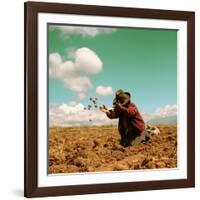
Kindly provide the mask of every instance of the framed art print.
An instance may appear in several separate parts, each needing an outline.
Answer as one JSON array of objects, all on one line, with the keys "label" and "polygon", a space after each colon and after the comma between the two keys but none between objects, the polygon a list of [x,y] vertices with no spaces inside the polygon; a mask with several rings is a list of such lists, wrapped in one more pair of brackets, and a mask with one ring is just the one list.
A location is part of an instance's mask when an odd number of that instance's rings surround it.
[{"label": "framed art print", "polygon": [[31,197],[116,192],[190,187],[194,187],[195,177],[194,145],[195,115],[195,92],[194,39],[195,17],[194,12],[130,8],[68,4],[26,2],[25,7],[25,167],[25,197]]}]

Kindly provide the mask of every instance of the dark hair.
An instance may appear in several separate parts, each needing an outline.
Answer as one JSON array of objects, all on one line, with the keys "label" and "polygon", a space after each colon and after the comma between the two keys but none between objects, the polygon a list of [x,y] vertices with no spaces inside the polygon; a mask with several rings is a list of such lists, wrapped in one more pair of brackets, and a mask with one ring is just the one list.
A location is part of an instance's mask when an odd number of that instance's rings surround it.
[{"label": "dark hair", "polygon": [[126,94],[130,97],[131,97],[131,94],[128,92],[123,92]]}]

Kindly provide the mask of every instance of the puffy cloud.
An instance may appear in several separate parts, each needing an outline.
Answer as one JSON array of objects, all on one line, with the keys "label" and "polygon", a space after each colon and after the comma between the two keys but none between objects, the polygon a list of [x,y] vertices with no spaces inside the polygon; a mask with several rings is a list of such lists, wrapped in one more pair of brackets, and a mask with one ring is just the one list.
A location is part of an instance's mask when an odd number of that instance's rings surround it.
[{"label": "puffy cloud", "polygon": [[142,113],[143,117],[144,117],[145,121],[148,121],[155,118],[162,118],[172,116],[176,116],[177,114],[177,105],[175,104],[171,105],[167,105],[163,107],[158,107],[154,112],[150,113]]},{"label": "puffy cloud", "polygon": [[60,55],[57,53],[51,53],[49,57],[49,72],[52,77],[59,77],[60,72],[60,68],[59,68],[62,63],[62,59]]},{"label": "puffy cloud", "polygon": [[155,112],[154,113],[155,116],[163,117],[176,115],[177,113],[177,105],[175,104],[173,105],[165,105],[167,106],[157,108]]},{"label": "puffy cloud", "polygon": [[[49,122],[50,126],[78,126],[85,125],[83,126],[96,125],[104,125],[117,124],[117,120],[111,120],[103,113],[98,110],[93,110],[87,111],[89,110],[84,110],[84,105],[79,103],[73,102],[71,102],[67,104],[51,104],[49,107],[49,114],[50,112],[49,118]],[[92,122],[89,121],[91,118]]]},{"label": "puffy cloud", "polygon": [[94,74],[100,72],[102,68],[102,63],[98,56],[95,53],[95,52],[88,48],[84,47],[78,49],[75,54],[76,56],[75,61],[75,65],[78,70],[91,74]]},{"label": "puffy cloud", "polygon": [[75,67],[73,62],[71,61],[69,61],[63,62],[61,57],[60,54],[56,53],[52,53],[51,55],[50,53],[49,60],[49,73],[51,77],[56,78],[62,78],[68,75],[70,75],[75,71]]},{"label": "puffy cloud", "polygon": [[84,47],[77,49],[76,51],[71,49],[67,51],[71,51],[71,55],[69,56],[73,57],[74,55],[74,60],[71,60],[63,61],[59,53],[51,53],[49,56],[49,73],[50,77],[59,79],[63,81],[65,87],[69,89],[74,92],[79,99],[81,99],[85,98],[85,92],[92,88],[92,84],[88,76],[88,75],[98,73],[101,71],[102,67],[102,62],[95,52],[88,48]]},{"label": "puffy cloud", "polygon": [[76,77],[71,76],[73,77],[68,77],[64,79],[65,87],[66,87],[75,92],[80,93],[84,92],[88,90],[88,88],[92,88],[92,84],[89,78],[84,76],[74,76]]},{"label": "puffy cloud", "polygon": [[65,113],[66,114],[70,114],[77,113],[83,110],[84,110],[84,106],[81,104],[77,104],[73,102],[68,104],[63,104],[59,106],[59,109]]},{"label": "puffy cloud", "polygon": [[101,96],[105,96],[113,94],[113,91],[111,86],[100,86],[96,87],[96,93]]},{"label": "puffy cloud", "polygon": [[[83,126],[96,125],[111,125],[109,124],[117,125],[117,123],[118,119],[111,120],[107,118],[107,116],[103,113],[96,109],[93,109],[89,111],[88,110],[84,110],[84,105],[80,103],[72,102],[70,102],[66,104],[50,104],[49,107],[49,122],[50,126],[78,126],[85,125]],[[155,118],[161,117],[176,116],[177,114],[177,105],[173,104],[175,105],[167,105],[163,107],[157,108],[154,112],[150,113],[142,113],[143,117],[144,117],[145,121],[148,121]],[[89,122],[90,119],[92,119],[92,122]]]},{"label": "puffy cloud", "polygon": [[50,53],[49,59],[49,63],[51,67],[55,67],[59,66],[62,62],[62,60],[61,56],[57,53],[52,53],[51,55]]},{"label": "puffy cloud", "polygon": [[[67,59],[63,60],[59,53],[55,52],[49,55],[49,74],[51,78],[59,79],[63,82],[64,86],[73,92],[80,99],[85,98],[87,92],[92,88],[92,84],[89,77],[90,75],[98,73],[102,70],[103,63],[97,54],[93,50],[83,47],[78,49],[72,48],[66,48]],[[80,35],[83,37],[94,37],[100,34],[109,34],[117,30],[114,28],[92,27],[79,26],[57,25],[50,25],[50,30],[59,30],[64,39],[68,38],[72,35]]]},{"label": "puffy cloud", "polygon": [[94,37],[100,34],[109,34],[117,30],[114,28],[108,28],[94,27],[76,26],[57,25],[51,25],[50,28],[50,30],[52,30],[56,29],[61,31],[61,36],[65,39],[69,38],[71,34],[72,35],[81,35],[83,37]]}]

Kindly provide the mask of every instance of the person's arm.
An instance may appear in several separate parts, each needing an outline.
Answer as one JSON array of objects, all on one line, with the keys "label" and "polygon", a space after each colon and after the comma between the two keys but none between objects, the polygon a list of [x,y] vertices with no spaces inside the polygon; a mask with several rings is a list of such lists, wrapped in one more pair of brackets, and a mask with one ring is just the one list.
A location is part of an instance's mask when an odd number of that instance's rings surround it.
[{"label": "person's arm", "polygon": [[118,118],[118,116],[117,112],[113,110],[109,110],[105,107],[100,107],[100,110],[106,114],[108,118],[112,119],[117,118]]},{"label": "person's arm", "polygon": [[132,117],[136,114],[137,110],[135,107],[131,107],[127,108],[123,106],[119,103],[116,104],[117,110],[118,110],[124,114],[128,116]]},{"label": "person's arm", "polygon": [[118,115],[116,111],[114,110],[107,110],[109,111],[105,114],[111,119],[119,118],[118,117]]}]

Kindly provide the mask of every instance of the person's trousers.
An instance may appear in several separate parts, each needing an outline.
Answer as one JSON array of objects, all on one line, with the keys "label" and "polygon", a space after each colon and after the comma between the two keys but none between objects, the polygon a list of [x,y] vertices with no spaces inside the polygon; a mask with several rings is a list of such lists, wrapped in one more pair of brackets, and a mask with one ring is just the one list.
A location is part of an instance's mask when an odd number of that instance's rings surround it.
[{"label": "person's trousers", "polygon": [[120,133],[121,137],[121,139],[120,144],[125,147],[129,146],[136,145],[145,141],[146,141],[146,137],[145,132],[144,130],[142,133],[138,130],[124,130],[122,134],[122,132]]}]

